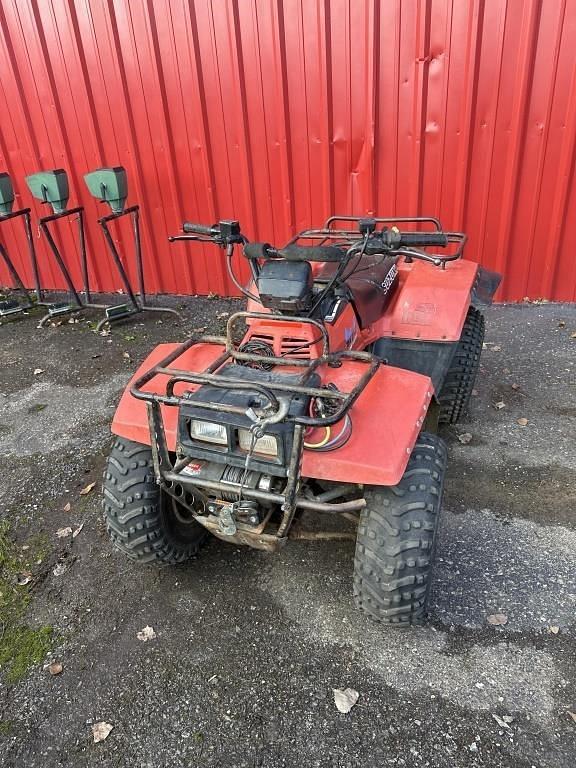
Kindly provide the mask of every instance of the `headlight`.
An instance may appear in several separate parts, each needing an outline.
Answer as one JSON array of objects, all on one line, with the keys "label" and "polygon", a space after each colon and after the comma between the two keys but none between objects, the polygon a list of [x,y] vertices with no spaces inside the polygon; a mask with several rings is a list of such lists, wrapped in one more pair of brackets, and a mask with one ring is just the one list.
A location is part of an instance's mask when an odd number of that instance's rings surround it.
[{"label": "headlight", "polygon": [[215,423],[205,421],[193,420],[190,425],[190,433],[192,438],[198,440],[221,445],[228,445],[227,431],[225,426]]},{"label": "headlight", "polygon": [[[257,453],[277,457],[278,455],[278,451],[277,440],[275,436],[265,434],[264,436],[255,441],[254,452]],[[250,449],[252,441],[252,434],[249,430],[238,429],[239,448],[247,453]]]}]

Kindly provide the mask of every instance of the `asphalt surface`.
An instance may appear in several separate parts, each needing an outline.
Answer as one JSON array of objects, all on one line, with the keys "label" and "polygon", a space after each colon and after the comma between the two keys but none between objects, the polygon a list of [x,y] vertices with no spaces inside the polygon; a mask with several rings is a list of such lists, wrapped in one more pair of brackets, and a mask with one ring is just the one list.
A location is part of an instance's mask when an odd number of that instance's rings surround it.
[{"label": "asphalt surface", "polygon": [[[60,661],[64,672],[53,677],[39,664],[18,684],[0,686],[0,691],[0,764],[6,768],[66,766],[74,767],[303,766],[573,768],[576,758],[576,659],[575,640],[576,493],[575,408],[576,306],[546,305],[498,306],[487,310],[487,343],[469,418],[444,432],[450,459],[428,626],[405,631],[378,627],[354,610],[350,596],[354,543],[292,543],[276,556],[210,541],[195,562],[175,569],[136,566],[110,548],[100,510],[99,481],[110,442],[109,425],[116,398],[139,360],[160,341],[182,339],[190,326],[214,330],[234,303],[222,300],[186,300],[185,323],[155,315],[115,329],[106,338],[95,334],[84,320],[40,331],[32,317],[0,327],[0,500],[2,518],[10,522],[19,546],[40,531],[49,544],[37,571],[27,620],[31,626],[54,625],[59,639],[45,661]],[[359,692],[358,704],[346,715],[336,711],[332,689],[349,687]],[[114,726],[107,740],[93,744],[91,725],[102,720]],[[76,539],[55,537],[58,528],[83,526]],[[136,635],[145,626],[153,627],[157,637],[143,643]],[[507,615],[507,624],[493,627],[486,619],[496,613]],[[92,481],[98,484],[88,495],[79,492]]]}]

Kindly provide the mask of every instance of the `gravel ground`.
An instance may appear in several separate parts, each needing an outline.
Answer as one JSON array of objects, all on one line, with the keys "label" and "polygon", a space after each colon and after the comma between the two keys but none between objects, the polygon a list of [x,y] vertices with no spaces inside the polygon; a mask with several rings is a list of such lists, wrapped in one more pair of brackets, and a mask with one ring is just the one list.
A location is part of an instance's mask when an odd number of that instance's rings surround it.
[{"label": "gravel ground", "polygon": [[[576,759],[576,673],[575,630],[576,498],[575,405],[576,307],[556,305],[498,306],[487,310],[487,344],[469,418],[445,432],[450,458],[429,626],[406,631],[376,627],[351,607],[352,542],[291,544],[276,556],[211,541],[194,563],[178,568],[142,568],[111,551],[100,513],[99,481],[110,442],[108,427],[117,397],[137,362],[160,341],[184,338],[187,328],[207,326],[213,332],[233,305],[230,300],[187,299],[182,322],[153,314],[99,337],[85,320],[39,331],[32,317],[0,326],[0,396],[1,509],[21,545],[40,531],[48,543],[35,575],[27,622],[33,626],[53,625],[59,638],[47,659],[62,662],[63,674],[53,677],[39,664],[20,682],[0,686],[0,765],[8,767],[240,766],[363,766],[573,768]],[[347,715],[337,712],[331,689],[348,687],[358,690],[359,702]],[[93,744],[91,725],[102,720],[114,725],[106,741]],[[84,525],[76,539],[55,537],[57,528]],[[135,636],[145,625],[153,626],[157,637],[144,643]],[[505,626],[490,626],[486,617],[499,612],[509,617]],[[94,491],[82,497],[79,490],[96,481]],[[467,444],[458,439],[464,432],[473,436]]]}]

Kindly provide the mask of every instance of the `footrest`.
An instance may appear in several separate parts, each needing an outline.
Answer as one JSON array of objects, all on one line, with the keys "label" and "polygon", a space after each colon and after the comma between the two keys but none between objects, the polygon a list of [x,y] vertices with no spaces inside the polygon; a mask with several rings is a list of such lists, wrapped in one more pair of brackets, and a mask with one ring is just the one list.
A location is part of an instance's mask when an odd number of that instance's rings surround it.
[{"label": "footrest", "polygon": [[58,302],[48,305],[48,316],[55,316],[72,312],[76,309],[80,309],[79,307],[77,308],[65,302]]},{"label": "footrest", "polygon": [[2,300],[0,303],[0,317],[12,315],[19,313],[24,311],[25,307],[21,306],[17,301],[13,300]]},{"label": "footrest", "polygon": [[112,306],[106,308],[105,313],[107,320],[114,321],[122,319],[130,316],[135,314],[139,311],[127,304],[123,304],[121,305]]}]

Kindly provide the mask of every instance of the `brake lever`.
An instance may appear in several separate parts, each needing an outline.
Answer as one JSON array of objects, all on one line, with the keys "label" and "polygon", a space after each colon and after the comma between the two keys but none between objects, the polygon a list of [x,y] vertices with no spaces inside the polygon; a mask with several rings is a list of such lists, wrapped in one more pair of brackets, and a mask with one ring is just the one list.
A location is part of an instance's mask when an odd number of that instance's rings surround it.
[{"label": "brake lever", "polygon": [[437,255],[432,255],[418,249],[404,248],[394,250],[390,252],[398,255],[402,255],[406,257],[407,261],[410,261],[415,258],[431,263],[434,265],[439,267],[444,265],[447,260],[450,260]]},{"label": "brake lever", "polygon": [[185,234],[183,235],[168,236],[168,241],[171,242],[183,240],[205,242],[212,243],[214,239],[210,238],[203,238],[199,236],[195,235],[187,235]]}]

